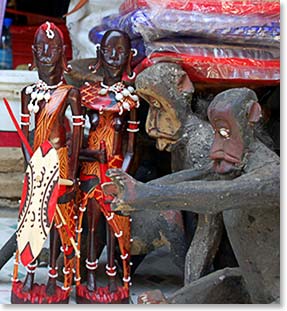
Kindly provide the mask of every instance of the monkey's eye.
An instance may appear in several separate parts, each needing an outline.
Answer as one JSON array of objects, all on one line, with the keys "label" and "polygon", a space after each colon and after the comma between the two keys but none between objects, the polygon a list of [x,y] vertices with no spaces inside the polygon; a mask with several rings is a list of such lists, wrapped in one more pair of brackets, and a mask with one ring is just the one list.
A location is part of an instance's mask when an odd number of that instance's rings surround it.
[{"label": "monkey's eye", "polygon": [[156,100],[153,100],[152,103],[154,107],[155,108],[160,109],[161,107],[160,103]]},{"label": "monkey's eye", "polygon": [[230,130],[226,128],[220,128],[218,131],[218,132],[223,138],[228,139],[230,138]]}]

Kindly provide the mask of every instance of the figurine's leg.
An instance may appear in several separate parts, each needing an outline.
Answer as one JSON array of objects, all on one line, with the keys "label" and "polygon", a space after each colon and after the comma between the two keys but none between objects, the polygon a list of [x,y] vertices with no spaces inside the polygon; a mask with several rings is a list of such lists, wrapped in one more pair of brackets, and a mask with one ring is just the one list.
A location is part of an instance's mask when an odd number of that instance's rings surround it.
[{"label": "figurine's leg", "polygon": [[55,294],[56,286],[56,282],[58,275],[56,263],[56,261],[59,255],[60,249],[60,243],[59,234],[54,224],[50,232],[50,256],[49,271],[48,273],[49,277],[46,289],[46,293],[48,296],[52,296]]},{"label": "figurine's leg", "polygon": [[88,236],[88,254],[86,262],[87,274],[87,287],[89,291],[95,291],[96,289],[96,284],[95,271],[97,267],[97,253],[96,228],[100,218],[101,214],[100,206],[99,205],[95,199],[91,199],[88,203],[88,209],[87,213],[88,219],[88,229],[89,227]]},{"label": "figurine's leg", "polygon": [[117,290],[116,277],[115,255],[115,247],[116,239],[111,228],[110,227],[108,223],[107,224],[107,255],[108,263],[106,267],[106,272],[108,276],[109,284],[109,290],[110,292],[114,292]]},{"label": "figurine's leg", "polygon": [[23,292],[30,292],[32,290],[34,281],[34,276],[37,265],[37,260],[36,260],[30,264],[27,265],[26,270],[27,270],[27,274],[23,284]]},{"label": "figurine's leg", "polygon": [[223,228],[222,213],[215,215],[200,214],[198,217],[198,222],[196,231],[190,246],[186,255],[185,266],[185,285],[186,285],[198,279],[203,276],[209,272],[214,258],[218,249],[221,239]]}]

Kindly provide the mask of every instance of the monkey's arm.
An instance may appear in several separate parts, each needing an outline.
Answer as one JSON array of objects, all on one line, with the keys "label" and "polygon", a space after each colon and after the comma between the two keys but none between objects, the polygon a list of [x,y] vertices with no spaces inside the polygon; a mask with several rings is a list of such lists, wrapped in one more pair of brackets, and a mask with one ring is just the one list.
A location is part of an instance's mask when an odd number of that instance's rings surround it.
[{"label": "monkey's arm", "polygon": [[212,167],[211,165],[200,169],[188,169],[172,173],[156,179],[152,180],[147,183],[149,185],[157,185],[155,184],[163,185],[174,184],[186,181],[199,180],[206,179],[215,174],[212,171]]},{"label": "monkey's arm", "polygon": [[127,174],[119,170],[109,170],[108,175],[116,186],[110,193],[117,195],[112,205],[113,209],[122,209],[126,208],[128,211],[146,209],[169,210],[169,209],[184,210],[200,213],[206,213],[215,214],[229,209],[242,208],[259,208],[278,207],[280,203],[280,166],[275,163],[271,163],[251,172],[241,176],[232,180],[219,180],[215,181],[199,180],[181,182],[174,184],[144,184],[137,181]]}]

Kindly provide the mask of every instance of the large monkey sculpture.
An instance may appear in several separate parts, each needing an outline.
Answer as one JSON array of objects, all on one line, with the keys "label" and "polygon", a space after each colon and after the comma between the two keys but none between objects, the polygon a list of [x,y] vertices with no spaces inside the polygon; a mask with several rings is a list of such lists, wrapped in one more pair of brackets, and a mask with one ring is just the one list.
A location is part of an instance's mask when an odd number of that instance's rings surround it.
[{"label": "large monkey sculpture", "polygon": [[[211,162],[208,156],[213,137],[213,130],[209,122],[202,119],[192,111],[192,98],[194,91],[194,87],[187,74],[178,64],[161,62],[154,65],[146,69],[137,76],[136,81],[136,87],[138,95],[146,100],[149,104],[149,110],[146,121],[146,131],[148,135],[156,140],[156,147],[161,151],[165,150],[170,152],[171,156],[171,169],[173,173],[184,169],[205,169]],[[213,260],[217,252],[221,239],[223,228],[222,217],[221,213],[214,215],[202,214],[198,216],[198,222],[196,213],[186,212],[182,211],[182,216],[185,220],[186,233],[188,238],[193,240],[185,257],[185,285],[195,280],[210,271]],[[162,79],[163,76],[167,78]]]},{"label": "large monkey sculpture", "polygon": [[[215,214],[222,212],[225,226],[240,269],[240,274],[238,268],[220,270],[187,285],[171,296],[165,302],[174,303],[235,303],[226,296],[227,291],[218,292],[215,299],[211,294],[224,283],[230,291],[238,289],[233,281],[241,274],[252,303],[268,303],[278,300],[280,295],[280,158],[276,154],[255,138],[253,129],[255,123],[259,121],[261,114],[261,109],[255,92],[247,88],[233,88],[220,93],[214,98],[208,109],[208,116],[215,132],[214,141],[209,155],[213,161],[213,167],[208,170],[185,170],[153,181],[152,185],[140,183],[119,170],[111,170],[106,173],[114,182],[105,186],[105,192],[116,196],[112,204],[113,210],[124,210],[127,205],[130,211],[143,208],[164,209],[182,209],[199,213]],[[140,297],[139,302],[160,303],[151,292]]]}]

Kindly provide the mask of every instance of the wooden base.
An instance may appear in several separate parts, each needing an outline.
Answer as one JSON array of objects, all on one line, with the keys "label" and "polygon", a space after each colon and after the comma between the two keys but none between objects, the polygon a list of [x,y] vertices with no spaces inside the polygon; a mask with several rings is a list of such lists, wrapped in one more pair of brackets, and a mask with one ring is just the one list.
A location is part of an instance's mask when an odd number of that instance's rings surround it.
[{"label": "wooden base", "polygon": [[22,292],[23,284],[20,280],[16,282],[13,282],[12,286],[11,301],[12,304],[69,304],[69,297],[70,291],[66,291],[62,290],[59,286],[56,287],[56,291],[55,295],[51,296],[47,296],[46,291],[46,285],[42,284],[42,285],[36,284],[38,283],[33,284],[33,289],[29,292]]},{"label": "wooden base", "polygon": [[117,291],[115,292],[110,293],[108,287],[101,287],[97,288],[97,290],[93,292],[90,292],[85,285],[79,285],[76,289],[76,302],[79,304],[129,304],[129,289],[127,289],[121,286],[117,288]]}]

